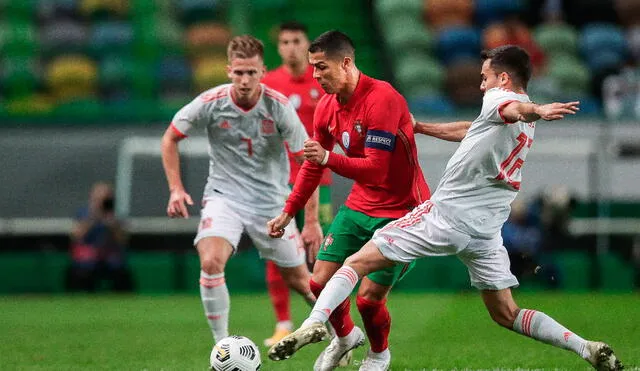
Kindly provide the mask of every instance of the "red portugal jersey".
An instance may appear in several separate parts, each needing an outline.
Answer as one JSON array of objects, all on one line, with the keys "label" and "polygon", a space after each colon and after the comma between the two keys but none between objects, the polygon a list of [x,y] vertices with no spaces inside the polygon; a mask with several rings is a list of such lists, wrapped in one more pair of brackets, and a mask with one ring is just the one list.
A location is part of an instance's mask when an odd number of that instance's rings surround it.
[{"label": "red portugal jersey", "polygon": [[[337,142],[346,155],[330,152],[326,167],[340,175],[356,181],[345,203],[347,207],[373,217],[399,218],[431,196],[417,159],[417,152],[410,113],[405,99],[388,83],[371,78],[361,73],[356,89],[346,104],[340,104],[335,94],[325,95],[317,106],[314,117],[314,138],[326,149],[331,151]],[[324,166],[305,161],[283,211],[294,215],[303,207],[320,180]]]},{"label": "red portugal jersey", "polygon": [[[308,133],[309,137],[313,137],[313,122],[314,112],[318,103],[324,92],[313,76],[313,67],[309,66],[305,74],[298,77],[291,75],[284,66],[281,66],[274,70],[270,71],[263,77],[262,82],[272,88],[288,97],[290,101],[294,106]],[[300,167],[289,151],[290,169],[291,169],[289,183],[294,184],[297,175],[299,171]],[[331,172],[326,169],[320,182],[321,185],[331,184]]]}]

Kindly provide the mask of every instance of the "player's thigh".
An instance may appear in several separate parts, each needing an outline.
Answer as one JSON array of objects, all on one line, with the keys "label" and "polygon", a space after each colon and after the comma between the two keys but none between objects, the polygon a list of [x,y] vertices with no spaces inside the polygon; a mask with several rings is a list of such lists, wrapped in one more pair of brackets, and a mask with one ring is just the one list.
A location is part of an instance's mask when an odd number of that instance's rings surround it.
[{"label": "player's thigh", "polygon": [[510,263],[507,251],[502,244],[502,239],[499,234],[491,239],[479,239],[473,238],[465,249],[458,254],[458,258],[467,266],[472,287],[482,290],[500,290],[518,286],[518,280],[510,270]]},{"label": "player's thigh", "polygon": [[261,258],[271,260],[279,267],[290,268],[305,265],[306,257],[304,249],[302,246],[298,229],[293,221],[288,224],[284,230],[284,235],[280,238],[273,238],[268,235],[267,227],[268,217],[253,215],[247,215],[245,218],[245,229],[260,254]]},{"label": "player's thigh", "polygon": [[211,237],[218,237],[228,241],[234,251],[236,250],[244,229],[242,218],[229,204],[223,197],[213,197],[203,201],[201,212],[201,216],[197,234],[193,244],[197,246],[201,240]]},{"label": "player's thigh", "polygon": [[372,239],[380,251],[387,259],[401,263],[410,263],[421,257],[454,255],[465,248],[471,239],[471,237],[452,228],[442,216],[434,205],[429,202],[425,202],[403,217],[388,224],[384,227],[376,231]]},{"label": "player's thigh", "polygon": [[363,228],[363,224],[367,218],[364,214],[356,212],[342,205],[339,211],[329,229],[320,247],[316,260],[337,263],[343,263],[348,257],[356,252],[368,241],[373,232]]}]

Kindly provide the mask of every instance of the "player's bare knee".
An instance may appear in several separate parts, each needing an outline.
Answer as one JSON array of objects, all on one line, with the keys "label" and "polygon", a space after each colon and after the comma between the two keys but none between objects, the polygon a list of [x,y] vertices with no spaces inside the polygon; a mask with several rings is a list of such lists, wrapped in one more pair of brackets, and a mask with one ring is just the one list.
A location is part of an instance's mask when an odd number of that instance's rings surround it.
[{"label": "player's bare knee", "polygon": [[212,255],[207,255],[202,257],[201,258],[201,268],[205,273],[210,274],[216,274],[223,273],[226,264],[226,260],[218,256]]},{"label": "player's bare knee", "polygon": [[362,271],[365,267],[366,261],[360,256],[356,252],[356,254],[349,256],[344,262],[343,266],[348,266],[352,268],[357,272],[358,272]]}]

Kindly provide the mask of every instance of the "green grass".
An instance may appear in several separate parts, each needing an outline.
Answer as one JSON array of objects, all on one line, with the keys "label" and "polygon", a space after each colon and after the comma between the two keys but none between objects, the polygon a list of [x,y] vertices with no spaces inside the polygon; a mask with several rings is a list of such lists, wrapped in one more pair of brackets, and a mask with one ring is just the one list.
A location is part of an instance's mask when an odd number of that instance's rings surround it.
[{"label": "green grass", "polygon": [[[198,296],[12,296],[0,297],[0,370],[206,370],[212,342]],[[392,370],[473,369],[543,369],[588,370],[588,365],[573,353],[548,346],[505,330],[491,322],[477,294],[403,294],[392,294],[389,303],[393,321],[390,343],[393,357]],[[606,340],[614,348],[629,370],[640,366],[640,300],[637,294],[580,294],[522,293],[516,296],[521,307],[542,310],[585,338]],[[232,294],[231,332],[247,336],[259,344],[272,333],[273,317],[266,294]],[[288,361],[272,362],[265,357],[266,349],[261,346],[264,370],[310,370],[316,355],[321,351],[322,345],[312,345],[303,349]],[[297,324],[309,310],[297,297],[293,296],[293,312]],[[362,359],[365,350],[358,348],[355,359]],[[356,370],[355,366],[346,369]]]}]

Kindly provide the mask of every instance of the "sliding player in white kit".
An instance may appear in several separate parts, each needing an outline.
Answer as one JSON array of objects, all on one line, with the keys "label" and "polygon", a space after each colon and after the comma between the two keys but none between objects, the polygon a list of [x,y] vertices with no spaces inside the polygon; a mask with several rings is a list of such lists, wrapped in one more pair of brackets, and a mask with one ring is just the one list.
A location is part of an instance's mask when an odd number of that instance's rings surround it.
[{"label": "sliding player in white kit", "polygon": [[[485,305],[494,321],[506,328],[554,346],[573,351],[599,370],[621,370],[622,366],[606,343],[588,341],[570,331],[542,312],[519,308],[512,297],[511,288],[518,285],[517,279],[511,274],[508,255],[502,244],[500,231],[510,212],[510,205],[516,196],[521,184],[521,169],[533,141],[536,119],[555,120],[578,111],[579,102],[538,105],[530,102],[525,90],[531,74],[529,55],[517,46],[504,46],[482,53],[481,90],[485,93],[480,115],[458,139],[461,144],[448,163],[439,185],[431,198],[403,217],[376,231],[372,239],[359,251],[349,257],[329,281],[319,297],[309,317],[300,328],[272,347],[269,352],[270,358],[277,360],[287,358],[303,345],[322,340],[326,332],[324,325],[332,312],[352,291],[359,279],[372,272],[398,264],[405,264],[423,257],[455,255],[467,266],[472,286],[480,290]],[[375,367],[366,370],[385,370],[387,366]],[[418,123],[417,132],[422,132]]]},{"label": "sliding player in white kit", "polygon": [[210,161],[209,174],[203,197],[200,223],[195,241],[201,264],[200,289],[204,310],[216,342],[228,335],[228,321],[230,301],[224,273],[226,263],[235,251],[243,232],[247,233],[259,251],[262,258],[272,260],[279,268],[288,285],[312,303],[315,299],[309,288],[310,275],[305,262],[305,251],[299,244],[299,235],[294,222],[288,225],[283,239],[271,239],[267,233],[266,223],[271,218],[279,214],[290,191],[288,186],[289,166],[285,141],[301,163],[303,145],[308,136],[293,106],[285,96],[261,84],[260,80],[265,71],[263,60],[263,44],[252,36],[237,36],[230,41],[227,52],[229,63],[227,70],[232,83],[218,86],[201,94],[177,113],[162,139],[162,159],[171,194],[167,209],[169,217],[188,217],[187,204],[194,204],[181,182],[178,143],[192,129],[204,129],[208,135]]}]

